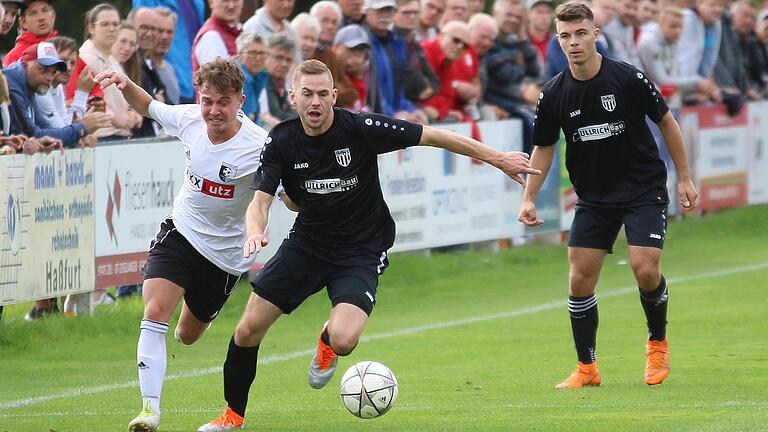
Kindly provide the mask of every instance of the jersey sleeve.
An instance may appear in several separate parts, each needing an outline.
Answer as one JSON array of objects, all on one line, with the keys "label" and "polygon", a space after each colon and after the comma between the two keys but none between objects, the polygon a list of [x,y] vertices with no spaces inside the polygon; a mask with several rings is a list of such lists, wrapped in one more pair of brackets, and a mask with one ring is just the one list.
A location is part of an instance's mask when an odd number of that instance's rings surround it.
[{"label": "jersey sleeve", "polygon": [[194,118],[191,115],[191,108],[195,105],[167,105],[154,99],[149,105],[148,111],[151,118],[158,122],[163,128],[167,135],[179,137],[182,129]]},{"label": "jersey sleeve", "polygon": [[663,97],[650,78],[634,67],[632,71],[634,75],[631,79],[632,83],[632,93],[633,98],[637,103],[638,108],[655,123],[659,123],[662,119],[669,109]]},{"label": "jersey sleeve", "polygon": [[423,129],[422,125],[388,117],[383,115],[371,113],[363,114],[352,114],[357,126],[361,131],[366,143],[372,151],[377,154],[381,154],[418,145],[421,139]]},{"label": "jersey sleeve", "polygon": [[556,144],[560,135],[561,123],[559,118],[555,113],[555,100],[556,92],[550,87],[546,87],[540,92],[535,114],[534,121],[532,139],[533,144],[537,146],[550,146]]},{"label": "jersey sleeve", "polygon": [[281,156],[276,142],[280,134],[279,128],[274,128],[266,139],[260,158],[260,165],[255,174],[252,182],[251,189],[265,192],[270,195],[274,196],[282,178],[282,171]]}]

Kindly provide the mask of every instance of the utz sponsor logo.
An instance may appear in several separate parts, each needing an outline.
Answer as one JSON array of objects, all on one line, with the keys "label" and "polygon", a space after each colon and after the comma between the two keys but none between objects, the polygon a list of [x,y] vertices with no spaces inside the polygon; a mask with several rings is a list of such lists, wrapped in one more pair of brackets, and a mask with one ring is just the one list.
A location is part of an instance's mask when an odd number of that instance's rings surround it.
[{"label": "utz sponsor logo", "polygon": [[220,184],[207,179],[203,179],[201,192],[207,195],[219,198],[228,199],[232,199],[234,196],[235,186],[233,185]]},{"label": "utz sponsor logo", "polygon": [[229,182],[233,181],[236,177],[238,167],[234,165],[224,162],[223,161],[219,171],[219,178],[225,182]]},{"label": "utz sponsor logo", "polygon": [[219,198],[227,199],[231,199],[234,197],[235,185],[230,185],[222,184],[206,179],[203,177],[196,174],[187,168],[186,173],[187,181],[192,188],[193,189],[207,195]]},{"label": "utz sponsor logo", "polygon": [[349,148],[346,148],[335,150],[335,154],[337,162],[342,166],[346,167],[350,164],[351,160],[351,152]]},{"label": "utz sponsor logo", "polygon": [[310,193],[321,194],[329,194],[331,193],[348,191],[354,188],[358,185],[358,176],[354,176],[346,179],[326,179],[306,180],[304,184],[305,190]]},{"label": "utz sponsor logo", "polygon": [[603,139],[616,135],[622,134],[625,129],[625,122],[621,121],[622,122],[600,124],[587,126],[577,129],[573,136],[573,141],[591,141]]},{"label": "utz sponsor logo", "polygon": [[601,100],[603,108],[609,112],[613,112],[617,106],[616,103],[615,95],[613,94],[608,94],[610,95],[605,95],[601,96]]}]

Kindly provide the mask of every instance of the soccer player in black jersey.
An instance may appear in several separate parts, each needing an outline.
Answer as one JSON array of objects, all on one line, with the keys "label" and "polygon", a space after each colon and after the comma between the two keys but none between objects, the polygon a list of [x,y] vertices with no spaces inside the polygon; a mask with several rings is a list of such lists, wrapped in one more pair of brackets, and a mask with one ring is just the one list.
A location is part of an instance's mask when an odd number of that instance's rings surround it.
[{"label": "soccer player in black jersey", "polygon": [[531,170],[528,155],[520,152],[501,152],[472,139],[452,132],[411,123],[376,114],[353,113],[343,109],[333,108],[337,95],[330,72],[322,62],[308,59],[296,68],[290,98],[300,117],[279,123],[271,132],[262,155],[262,165],[255,175],[252,187],[256,192],[247,212],[248,240],[244,247],[244,257],[257,252],[268,242],[264,236],[270,206],[281,182],[298,214],[295,224],[275,255],[251,281],[253,292],[230,343],[224,367],[224,393],[228,406],[222,416],[201,427],[199,431],[222,431],[242,426],[250,387],[255,377],[259,345],[271,325],[283,314],[289,314],[311,295],[325,288],[332,304],[329,320],[323,327],[309,370],[309,385],[319,389],[327,384],[335,370],[338,356],[349,355],[356,346],[374,306],[378,279],[388,264],[386,252],[394,243],[395,225],[381,192],[376,155],[411,146],[431,145],[484,161],[498,168],[524,186],[523,174],[539,174],[538,170]]},{"label": "soccer player in black jersey", "polygon": [[582,3],[570,2],[559,6],[556,12],[557,39],[568,59],[569,67],[546,83],[539,98],[533,136],[535,146],[531,160],[532,166],[542,171],[543,175],[531,177],[525,189],[519,220],[529,226],[541,225],[534,202],[552,162],[560,130],[564,132],[566,140],[566,167],[579,198],[569,240],[569,294],[568,307],[578,359],[577,370],[556,388],[570,388],[599,385],[600,381],[595,354],[598,315],[595,288],[606,253],[610,253],[620,228],[624,225],[629,247],[629,258],[640,292],[640,300],[646,316],[648,328],[645,380],[648,385],[660,384],[669,373],[668,345],[666,336],[667,292],[666,281],[659,271],[666,226],[666,211],[669,199],[666,190],[666,169],[645,119],[646,115],[658,125],[678,173],[680,203],[685,210],[693,210],[696,205],[697,193],[689,175],[682,135],[678,125],[655,86],[644,74],[633,66],[604,57],[596,52],[595,43],[600,31],[595,25],[591,10]]}]

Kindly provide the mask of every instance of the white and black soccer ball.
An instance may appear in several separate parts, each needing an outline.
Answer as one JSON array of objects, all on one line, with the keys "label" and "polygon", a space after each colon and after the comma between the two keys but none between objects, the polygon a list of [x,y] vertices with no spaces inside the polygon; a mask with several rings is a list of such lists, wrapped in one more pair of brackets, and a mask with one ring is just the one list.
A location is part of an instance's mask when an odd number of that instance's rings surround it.
[{"label": "white and black soccer ball", "polygon": [[344,374],[341,380],[340,391],[340,397],[345,407],[355,416],[366,419],[378,417],[389,411],[396,402],[398,394],[398,382],[392,371],[386,366],[380,363],[371,361],[362,361],[349,368]]}]

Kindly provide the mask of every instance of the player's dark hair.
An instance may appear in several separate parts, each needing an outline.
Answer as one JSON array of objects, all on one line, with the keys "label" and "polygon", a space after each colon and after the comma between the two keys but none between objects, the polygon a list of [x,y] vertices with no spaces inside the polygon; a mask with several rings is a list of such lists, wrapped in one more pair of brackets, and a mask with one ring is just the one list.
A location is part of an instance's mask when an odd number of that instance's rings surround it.
[{"label": "player's dark hair", "polygon": [[594,16],[589,6],[579,1],[569,1],[558,6],[555,11],[555,18],[556,22],[570,22],[588,20],[594,23]]},{"label": "player's dark hair", "polygon": [[228,93],[233,92],[237,94],[242,94],[245,78],[240,66],[233,61],[217,58],[216,60],[202,65],[198,71],[194,74],[194,84],[199,90],[204,84],[222,93]]},{"label": "player's dark hair", "polygon": [[327,65],[320,61],[315,59],[311,59],[302,62],[295,70],[292,82],[294,88],[298,88],[297,84],[303,75],[317,75],[326,74],[330,77],[331,88],[334,87],[333,77]]}]

